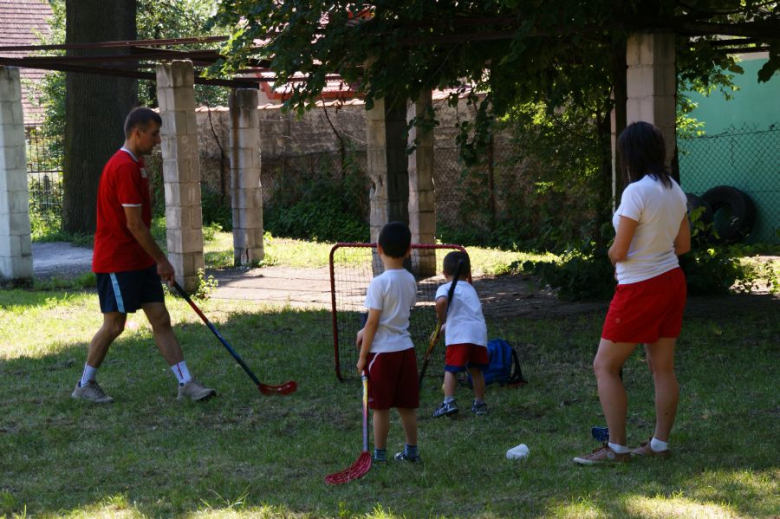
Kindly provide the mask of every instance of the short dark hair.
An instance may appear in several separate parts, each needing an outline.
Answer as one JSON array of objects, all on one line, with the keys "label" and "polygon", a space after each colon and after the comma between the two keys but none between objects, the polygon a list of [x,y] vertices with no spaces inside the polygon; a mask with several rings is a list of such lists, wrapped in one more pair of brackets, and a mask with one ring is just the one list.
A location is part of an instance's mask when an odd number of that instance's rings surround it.
[{"label": "short dark hair", "polygon": [[409,249],[411,244],[411,233],[407,225],[401,222],[390,222],[381,229],[378,239],[378,243],[382,248],[386,255],[393,258],[403,258]]},{"label": "short dark hair", "polygon": [[139,128],[143,130],[147,128],[150,122],[156,123],[158,127],[162,127],[162,121],[161,117],[157,112],[145,107],[137,107],[132,110],[125,119],[124,130],[126,138],[129,138],[135,128]]},{"label": "short dark hair", "polygon": [[453,251],[446,255],[443,260],[443,271],[446,276],[454,276],[457,270],[458,263],[461,262],[463,263],[460,274],[461,278],[470,276],[470,260],[468,254],[461,251]]},{"label": "short dark hair", "polygon": [[641,180],[645,175],[649,174],[657,178],[667,187],[672,187],[671,177],[665,165],[666,155],[666,148],[663,135],[657,127],[644,121],[639,121],[628,125],[619,136],[617,145],[623,171],[629,183]]}]

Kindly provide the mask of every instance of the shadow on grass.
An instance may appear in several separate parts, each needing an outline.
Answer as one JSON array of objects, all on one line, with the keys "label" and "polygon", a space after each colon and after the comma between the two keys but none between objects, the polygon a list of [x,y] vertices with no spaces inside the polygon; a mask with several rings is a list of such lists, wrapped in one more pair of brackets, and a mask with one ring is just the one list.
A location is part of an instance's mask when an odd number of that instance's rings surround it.
[{"label": "shadow on grass", "polygon": [[[679,505],[690,518],[708,510],[733,515],[766,515],[776,503],[777,446],[776,437],[779,326],[772,315],[690,320],[680,340],[679,369],[683,398],[673,441],[676,456],[665,463],[634,463],[628,466],[587,468],[573,466],[570,458],[596,446],[589,437],[590,426],[603,424],[590,366],[601,324],[597,315],[563,319],[503,321],[502,333],[517,345],[529,385],[518,389],[489,387],[490,415],[478,419],[467,412],[470,395],[464,387],[457,390],[462,412],[453,419],[428,418],[441,397],[439,384],[425,383],[421,396],[419,443],[424,462],[420,467],[389,463],[348,486],[326,488],[322,478],[351,464],[361,450],[360,386],[355,379],[342,384],[335,379],[328,312],[268,308],[246,302],[207,301],[202,303],[206,314],[264,383],[277,384],[292,379],[299,383],[299,391],[287,397],[265,397],[182,300],[168,303],[192,373],[220,392],[218,397],[202,404],[176,401],[175,380],[157,351],[141,316],[137,330],[127,330],[112,348],[98,376],[103,388],[117,400],[112,406],[93,406],[68,398],[83,365],[88,340],[94,332],[92,301],[57,299],[55,305],[33,292],[23,300],[47,307],[36,318],[40,327],[52,326],[66,309],[79,339],[62,340],[28,355],[23,348],[0,350],[0,448],[3,479],[0,483],[0,513],[58,514],[76,512],[86,515],[129,513],[156,517],[231,510],[243,514],[342,516],[388,513],[414,517],[433,515],[498,517],[565,516],[662,517]],[[640,352],[627,363],[625,375],[630,398],[629,430],[632,443],[645,438],[652,430],[652,382]],[[519,443],[528,443],[532,455],[523,463],[504,460],[505,450]],[[404,446],[400,423],[393,412],[388,447],[391,454]]]}]

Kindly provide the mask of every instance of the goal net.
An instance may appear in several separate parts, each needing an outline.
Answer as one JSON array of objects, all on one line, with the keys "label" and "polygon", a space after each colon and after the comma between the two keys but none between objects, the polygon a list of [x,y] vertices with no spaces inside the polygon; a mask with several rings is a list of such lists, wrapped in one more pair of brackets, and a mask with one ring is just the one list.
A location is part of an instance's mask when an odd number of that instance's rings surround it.
[{"label": "goal net", "polygon": [[[385,270],[376,250],[376,243],[338,243],[330,251],[330,275],[332,307],[332,325],[336,375],[342,381],[349,376],[357,377],[356,367],[358,354],[355,342],[357,333],[362,325],[361,315],[367,312],[364,306],[367,287],[372,279]],[[435,295],[437,288],[446,281],[441,273],[443,257],[455,250],[466,253],[465,249],[458,245],[412,244],[412,256],[404,265],[414,276],[417,282],[417,301],[410,314],[410,333],[414,343],[419,367],[427,349],[430,336],[436,326]],[[445,349],[441,340],[431,356],[425,377],[439,377],[443,375]]]}]

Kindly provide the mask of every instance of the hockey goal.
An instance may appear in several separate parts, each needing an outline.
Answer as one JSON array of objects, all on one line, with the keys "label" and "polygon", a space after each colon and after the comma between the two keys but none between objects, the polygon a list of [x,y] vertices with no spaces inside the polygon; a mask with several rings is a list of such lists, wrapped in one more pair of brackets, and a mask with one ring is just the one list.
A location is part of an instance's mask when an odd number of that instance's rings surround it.
[{"label": "hockey goal", "polygon": [[[333,338],[336,376],[342,381],[349,376],[357,377],[356,367],[358,354],[355,342],[357,333],[362,326],[361,316],[366,312],[364,305],[367,287],[373,277],[382,273],[384,269],[376,250],[376,243],[337,243],[330,251],[330,272]],[[447,253],[457,250],[466,253],[462,246],[438,244],[412,244],[412,256],[404,265],[415,277],[417,284],[417,301],[410,314],[410,331],[415,347],[419,365],[427,348],[429,338],[435,327],[435,295],[437,288],[446,281],[441,273],[442,260]],[[444,347],[440,345],[431,357],[426,376],[439,376],[443,374]]]}]

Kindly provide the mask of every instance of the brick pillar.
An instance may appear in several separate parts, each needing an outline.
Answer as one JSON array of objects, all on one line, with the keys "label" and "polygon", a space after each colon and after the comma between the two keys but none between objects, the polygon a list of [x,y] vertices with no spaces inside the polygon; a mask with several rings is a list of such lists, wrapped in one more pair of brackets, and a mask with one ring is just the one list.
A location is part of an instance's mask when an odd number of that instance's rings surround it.
[{"label": "brick pillar", "polygon": [[231,127],[231,135],[230,146],[232,218],[233,222],[234,265],[250,265],[259,263],[264,257],[263,240],[263,213],[261,179],[261,161],[258,104],[258,89],[236,89],[231,92],[229,100]]},{"label": "brick pillar", "polygon": [[653,124],[659,128],[663,134],[666,146],[666,164],[670,165],[676,149],[676,79],[675,56],[675,33],[659,32],[657,33],[635,33],[629,36],[627,43],[627,89],[626,118],[628,124],[638,121],[645,121]]},{"label": "brick pillar", "polygon": [[173,61],[156,66],[158,102],[163,124],[161,132],[164,182],[166,207],[167,241],[168,257],[176,271],[176,280],[188,291],[195,290],[197,283],[197,271],[204,268],[200,176],[195,107],[193,67],[191,61]]},{"label": "brick pillar", "polygon": [[[409,143],[413,144],[417,140],[415,151],[408,158],[409,194],[408,210],[410,227],[413,243],[435,244],[435,196],[433,180],[434,176],[434,135],[432,130],[422,131],[415,126],[409,132]],[[412,267],[414,272],[421,276],[434,276],[437,270],[435,250],[414,250],[412,258]],[[409,120],[430,110],[432,105],[431,91],[427,91],[417,101],[409,104],[407,114]]]},{"label": "brick pillar", "polygon": [[26,154],[20,78],[19,69],[0,66],[0,285],[15,286],[32,285],[33,269],[27,176],[26,167]]},{"label": "brick pillar", "polygon": [[371,182],[370,199],[370,233],[371,241],[375,242],[383,225],[391,221],[400,221],[409,224],[408,204],[409,194],[409,182],[407,169],[406,141],[404,136],[406,124],[406,103],[392,103],[385,99],[377,99],[372,109],[366,111],[367,150],[367,171]]}]

